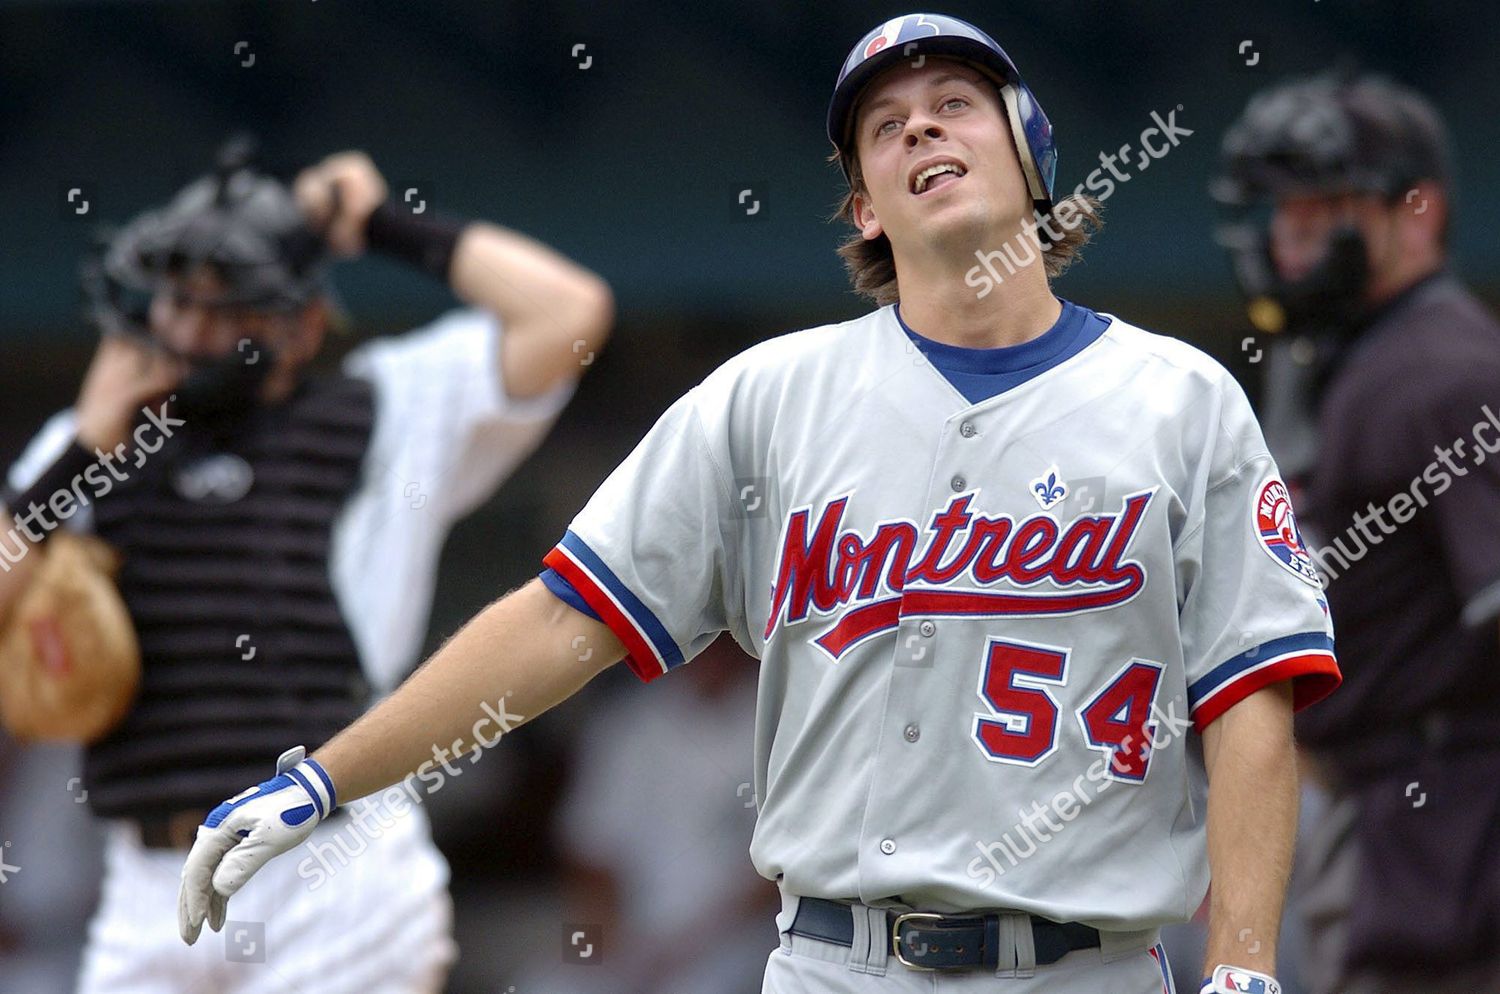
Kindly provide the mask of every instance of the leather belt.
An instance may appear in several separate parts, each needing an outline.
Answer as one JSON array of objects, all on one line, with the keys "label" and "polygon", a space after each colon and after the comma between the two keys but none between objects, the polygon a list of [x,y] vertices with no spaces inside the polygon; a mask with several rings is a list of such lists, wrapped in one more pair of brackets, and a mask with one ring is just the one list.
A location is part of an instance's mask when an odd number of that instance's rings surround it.
[{"label": "leather belt", "polygon": [[[890,952],[906,967],[934,970],[1011,966],[1000,962],[1000,923],[1003,916],[997,913],[952,915],[917,912],[906,913],[888,912]],[[852,947],[854,936],[854,912],[849,904],[817,898],[801,898],[789,933]],[[1099,930],[1076,922],[1060,923],[1032,915],[1030,921],[1037,965],[1051,965],[1072,951],[1100,947]]]}]

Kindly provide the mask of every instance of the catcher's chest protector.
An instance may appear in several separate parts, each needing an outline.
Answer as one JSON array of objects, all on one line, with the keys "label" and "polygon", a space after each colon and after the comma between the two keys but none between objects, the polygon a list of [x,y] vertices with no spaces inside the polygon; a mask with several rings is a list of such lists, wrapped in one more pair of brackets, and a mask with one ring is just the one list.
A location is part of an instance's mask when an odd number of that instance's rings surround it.
[{"label": "catcher's chest protector", "polygon": [[263,777],[265,761],[293,741],[314,749],[362,712],[367,695],[356,647],[330,585],[329,554],[334,521],[357,485],[372,431],[374,404],[369,383],[336,378],[306,383],[286,405],[257,412],[239,436],[214,446],[184,428],[96,508],[96,532],[124,554],[119,586],[140,638],[143,672],[137,704],[116,731],[87,750],[84,770],[90,805],[103,817],[139,816],[208,806]]}]

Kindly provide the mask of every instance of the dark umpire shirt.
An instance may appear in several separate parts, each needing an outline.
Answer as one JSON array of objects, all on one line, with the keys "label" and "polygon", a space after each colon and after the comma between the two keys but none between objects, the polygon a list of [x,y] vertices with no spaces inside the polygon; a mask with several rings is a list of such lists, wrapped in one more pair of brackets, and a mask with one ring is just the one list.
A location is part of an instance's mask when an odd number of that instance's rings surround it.
[{"label": "dark umpire shirt", "polygon": [[1299,510],[1324,577],[1345,682],[1335,694],[1297,717],[1298,739],[1326,762],[1339,790],[1358,801],[1361,863],[1350,915],[1349,964],[1398,969],[1493,956],[1500,905],[1500,580],[1500,323],[1452,277],[1441,273],[1415,286],[1384,309],[1345,354],[1327,382],[1317,420],[1317,453]]},{"label": "dark umpire shirt", "polygon": [[1328,383],[1318,416],[1318,455],[1298,515],[1308,522],[1325,577],[1345,681],[1330,699],[1298,716],[1298,733],[1304,744],[1362,765],[1381,760],[1381,741],[1423,731],[1441,736],[1441,715],[1463,725],[1470,716],[1482,720],[1500,711],[1500,438],[1500,324],[1452,277],[1440,274],[1415,287],[1387,308],[1351,349]]}]

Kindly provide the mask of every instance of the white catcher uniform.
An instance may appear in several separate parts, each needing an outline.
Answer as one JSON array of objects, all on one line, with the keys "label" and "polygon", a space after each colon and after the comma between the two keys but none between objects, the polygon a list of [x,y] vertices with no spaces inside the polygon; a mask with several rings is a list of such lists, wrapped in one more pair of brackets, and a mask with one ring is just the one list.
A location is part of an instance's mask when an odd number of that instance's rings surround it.
[{"label": "white catcher uniform", "polygon": [[[759,812],[750,857],[784,893],[783,934],[806,897],[852,902],[854,933],[849,945],[787,934],[768,964],[765,991],[1114,991],[1142,994],[1170,989],[1156,928],[1192,915],[1208,887],[1204,816],[1189,803],[1188,737],[1256,689],[1290,678],[1299,708],[1330,692],[1339,679],[1326,603],[1246,396],[1222,366],[1188,345],[1066,303],[1054,329],[1012,350],[961,350],[914,338],[891,305],[856,320],[774,338],[735,357],[674,405],[601,487],[546,559],[548,587],[603,618],[629,649],[628,664],[645,681],[685,663],[725,628],[761,662],[754,773]],[[1003,909],[1000,968],[932,974],[903,967],[892,952],[886,910],[956,913]],[[1099,944],[1038,967],[1025,915],[1098,928]],[[1008,388],[973,403],[940,368],[967,351],[979,366],[999,357]]]}]

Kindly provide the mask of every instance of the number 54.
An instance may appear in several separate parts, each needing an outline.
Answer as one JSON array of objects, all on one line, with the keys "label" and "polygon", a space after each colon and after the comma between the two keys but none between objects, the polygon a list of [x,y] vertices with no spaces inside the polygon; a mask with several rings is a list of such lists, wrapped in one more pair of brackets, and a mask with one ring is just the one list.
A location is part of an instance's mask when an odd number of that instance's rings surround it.
[{"label": "number 54", "polygon": [[[992,638],[982,664],[979,694],[991,713],[974,715],[973,733],[986,757],[994,761],[1035,767],[1057,750],[1059,706],[1051,688],[1066,684],[1069,650]],[[1110,759],[1106,774],[1109,779],[1130,783],[1143,783],[1148,771],[1156,722],[1151,720],[1153,703],[1165,666],[1143,659],[1131,659],[1077,714],[1087,747],[1105,753]]]}]

